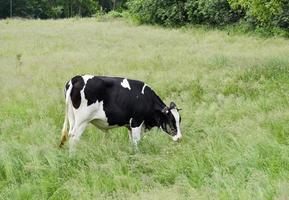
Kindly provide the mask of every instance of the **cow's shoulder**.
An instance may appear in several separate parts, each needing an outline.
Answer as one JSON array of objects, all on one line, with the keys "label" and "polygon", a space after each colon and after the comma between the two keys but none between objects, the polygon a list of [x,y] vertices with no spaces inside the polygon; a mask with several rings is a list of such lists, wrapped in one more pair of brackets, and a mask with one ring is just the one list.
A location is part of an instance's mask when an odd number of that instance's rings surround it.
[{"label": "cow's shoulder", "polygon": [[88,106],[94,103],[99,102],[104,100],[107,93],[106,91],[109,86],[110,88],[111,83],[109,83],[103,79],[103,77],[96,76],[92,76],[87,79],[84,90],[84,95],[87,100],[87,106]]}]

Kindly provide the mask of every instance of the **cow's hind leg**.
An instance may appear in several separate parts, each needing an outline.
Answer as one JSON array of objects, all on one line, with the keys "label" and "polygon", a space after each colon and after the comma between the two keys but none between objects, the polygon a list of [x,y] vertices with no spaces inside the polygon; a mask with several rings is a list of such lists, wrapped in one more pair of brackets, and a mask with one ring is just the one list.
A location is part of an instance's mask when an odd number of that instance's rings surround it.
[{"label": "cow's hind leg", "polygon": [[[75,117],[73,111],[72,105],[68,107],[68,114],[69,128],[68,136],[71,135],[74,125],[75,121]],[[67,138],[68,140],[68,137]]]},{"label": "cow's hind leg", "polygon": [[84,131],[88,123],[89,122],[85,121],[80,123],[76,122],[75,122],[74,126],[69,136],[70,136],[69,143],[69,149],[70,153],[73,153],[74,152],[75,144],[79,141],[80,137]]}]

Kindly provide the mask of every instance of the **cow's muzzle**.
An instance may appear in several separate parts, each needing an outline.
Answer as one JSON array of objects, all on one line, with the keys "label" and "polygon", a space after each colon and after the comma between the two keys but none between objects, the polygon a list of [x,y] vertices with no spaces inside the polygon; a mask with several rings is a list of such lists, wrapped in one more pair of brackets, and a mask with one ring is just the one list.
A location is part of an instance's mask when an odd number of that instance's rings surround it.
[{"label": "cow's muzzle", "polygon": [[178,134],[172,137],[173,141],[175,141],[176,142],[181,140],[182,136],[181,134]]}]

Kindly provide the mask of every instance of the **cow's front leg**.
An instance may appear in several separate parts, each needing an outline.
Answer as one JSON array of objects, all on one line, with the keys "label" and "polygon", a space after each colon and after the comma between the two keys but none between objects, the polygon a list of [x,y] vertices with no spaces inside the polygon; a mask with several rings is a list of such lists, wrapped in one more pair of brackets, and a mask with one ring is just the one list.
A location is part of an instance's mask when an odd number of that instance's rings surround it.
[{"label": "cow's front leg", "polygon": [[131,134],[132,142],[135,148],[137,148],[137,146],[139,142],[140,141],[142,128],[143,122],[140,122],[136,120],[132,119],[130,124],[131,130]]}]

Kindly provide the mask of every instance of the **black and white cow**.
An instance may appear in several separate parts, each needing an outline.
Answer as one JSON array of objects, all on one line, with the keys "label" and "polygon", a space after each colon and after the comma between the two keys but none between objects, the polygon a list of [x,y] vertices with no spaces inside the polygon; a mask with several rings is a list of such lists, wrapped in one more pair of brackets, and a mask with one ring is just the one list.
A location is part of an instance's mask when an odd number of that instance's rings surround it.
[{"label": "black and white cow", "polygon": [[[60,147],[64,144],[69,135],[70,148],[74,147],[74,143],[78,140],[88,124],[91,123],[100,129],[105,130],[116,127],[125,126],[130,130],[130,137],[136,147],[140,139],[141,131],[145,129],[150,129],[157,126],[170,135],[174,141],[180,140],[182,136],[180,128],[180,124],[181,118],[175,103],[171,102],[168,108],[156,93],[146,84],[140,81],[127,79],[125,78],[84,75],[74,77],[65,85],[66,113],[65,120],[63,126]],[[67,127],[69,121],[69,130],[67,133]]]}]

